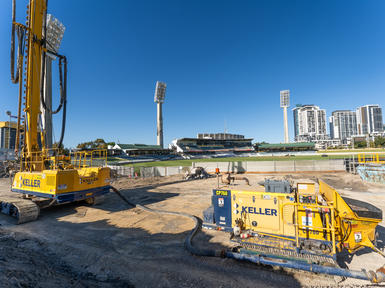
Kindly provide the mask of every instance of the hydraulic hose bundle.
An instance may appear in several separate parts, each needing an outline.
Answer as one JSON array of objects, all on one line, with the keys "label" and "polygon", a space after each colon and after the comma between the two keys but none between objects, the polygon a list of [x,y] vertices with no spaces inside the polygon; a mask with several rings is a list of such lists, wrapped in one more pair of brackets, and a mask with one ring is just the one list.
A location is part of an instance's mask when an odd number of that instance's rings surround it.
[{"label": "hydraulic hose bundle", "polygon": [[[16,2],[17,1],[13,0],[12,5],[12,20],[11,43],[11,78],[13,83],[15,84],[19,83],[19,79],[21,74],[22,74],[22,68],[24,52],[24,41],[25,31],[22,26],[16,25],[15,19],[16,17]],[[17,33],[18,43],[17,63],[16,74],[15,73],[15,32]]]},{"label": "hydraulic hose bundle", "polygon": [[[34,41],[40,41],[42,49],[41,79],[40,88],[40,97],[42,106],[49,114],[56,114],[63,109],[61,133],[58,147],[61,148],[64,137],[66,122],[67,87],[67,59],[66,57],[46,48],[47,40],[46,41],[47,30],[47,14],[46,12],[43,18],[43,39],[35,39],[34,35],[30,35],[29,29],[24,25],[16,23],[16,0],[12,0],[12,21],[11,44],[11,78],[13,83],[15,84],[19,83],[19,102],[17,132],[15,150],[18,151],[19,141],[20,121],[22,101],[22,95],[23,91],[22,84],[22,75],[24,51],[26,34],[27,38],[32,37]],[[60,100],[58,107],[54,110],[50,109],[46,104],[44,98],[44,87],[46,56],[47,52],[59,58],[58,64],[59,70]],[[18,49],[16,71],[15,70],[15,34],[17,34],[18,42]],[[46,8],[48,5],[48,0],[46,0]],[[32,53],[29,50],[28,53]]]},{"label": "hydraulic hose bundle", "polygon": [[[48,113],[52,114],[56,114],[63,109],[62,120],[62,126],[59,143],[58,144],[58,148],[61,148],[64,137],[66,121],[66,115],[67,93],[67,60],[65,56],[57,54],[56,52],[47,49],[47,42],[46,38],[47,32],[47,13],[45,13],[43,20],[43,28],[44,34],[43,32],[42,46],[43,44],[42,60],[41,77],[40,90],[41,98],[40,96],[42,106]],[[58,57],[59,59],[59,74],[60,96],[60,102],[57,108],[54,110],[51,109],[46,105],[44,97],[44,86],[46,58],[46,54],[47,52]],[[64,63],[64,80],[63,77],[63,70],[62,63]],[[46,7],[48,7],[48,0],[46,0]]]},{"label": "hydraulic hose bundle", "polygon": [[[18,157],[18,152],[20,141],[20,127],[21,111],[22,95],[23,91],[22,80],[23,61],[24,55],[25,39],[26,27],[19,25],[15,22],[16,18],[16,1],[14,0],[12,2],[12,18],[11,41],[11,77],[12,83],[16,84],[19,83],[18,111],[17,124],[16,135],[15,152],[15,156]],[[17,33],[18,41],[18,47],[16,75],[15,74],[15,32]]]}]

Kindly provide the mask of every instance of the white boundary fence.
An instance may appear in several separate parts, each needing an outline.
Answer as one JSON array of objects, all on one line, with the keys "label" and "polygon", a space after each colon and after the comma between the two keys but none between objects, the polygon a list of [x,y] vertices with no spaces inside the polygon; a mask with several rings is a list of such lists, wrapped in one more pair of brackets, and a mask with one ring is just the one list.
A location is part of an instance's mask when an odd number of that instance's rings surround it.
[{"label": "white boundary fence", "polygon": [[[173,175],[184,174],[186,170],[190,170],[190,167],[140,167],[140,172],[139,177],[146,178],[150,177],[163,176],[169,176]],[[127,166],[109,165],[108,166],[108,167],[115,171],[118,177],[119,176],[126,176],[131,178],[135,178],[135,174],[134,167]]]},{"label": "white boundary fence", "polygon": [[140,176],[144,178],[150,177],[163,176],[170,176],[174,175],[183,174],[188,168],[178,167],[174,167],[170,166],[172,167],[140,167]]},{"label": "white boundary fence", "polygon": [[[282,161],[247,161],[225,162],[193,162],[191,167],[140,167],[140,173],[138,176],[143,178],[175,175],[182,174],[194,167],[203,167],[208,173],[215,173],[216,168],[220,168],[220,172],[243,173],[271,173],[290,172],[294,173],[299,172],[328,171],[346,171],[345,163],[343,159],[339,159],[337,160],[304,160]],[[111,169],[115,170],[118,176],[125,176],[133,178],[135,175],[134,168],[129,166],[108,165]]]},{"label": "white boundary fence", "polygon": [[117,176],[126,176],[131,178],[135,176],[134,173],[134,168],[129,166],[122,166],[112,165],[108,165],[108,167],[115,171]]},{"label": "white boundary fence", "polygon": [[203,167],[208,173],[214,173],[217,167],[221,172],[242,173],[262,173],[293,172],[301,172],[324,171],[346,171],[345,163],[343,159],[337,159],[335,160],[304,160],[282,161],[247,161],[225,162],[194,162],[191,167]]}]

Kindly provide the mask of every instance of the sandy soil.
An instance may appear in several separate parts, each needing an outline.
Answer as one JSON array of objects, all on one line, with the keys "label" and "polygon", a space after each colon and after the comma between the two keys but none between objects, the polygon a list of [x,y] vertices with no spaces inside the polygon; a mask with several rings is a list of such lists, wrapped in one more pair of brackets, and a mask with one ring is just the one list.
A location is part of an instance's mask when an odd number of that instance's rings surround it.
[{"label": "sandy soil", "polygon": [[[228,259],[193,256],[186,251],[183,244],[185,238],[194,225],[192,221],[186,218],[171,216],[162,216],[129,207],[114,194],[110,193],[103,204],[96,206],[87,206],[83,203],[64,205],[42,210],[38,221],[15,226],[15,221],[4,215],[0,215],[0,275],[1,287],[292,287],[315,286],[352,286],[369,284],[368,282],[352,279],[343,280],[336,277],[316,275],[310,273],[259,266]],[[210,205],[211,189],[216,187],[216,178],[185,182],[181,180],[181,176],[164,178],[146,179],[120,179],[114,183],[130,201],[154,208],[172,211],[181,211],[202,217],[202,211]],[[339,190],[342,194],[371,203],[385,211],[385,185],[364,184],[358,176],[345,173],[327,174],[285,175],[294,180],[315,180],[320,177]],[[377,269],[385,263],[385,259],[373,252],[364,250],[351,257],[341,258],[342,263],[352,269]],[[223,232],[203,230],[194,240],[194,244],[201,247],[230,247],[229,235]],[[0,194],[4,195],[9,194],[9,179],[0,179]],[[269,175],[248,175],[251,184],[255,185]],[[380,236],[380,245],[385,242],[384,222],[378,229]]]}]

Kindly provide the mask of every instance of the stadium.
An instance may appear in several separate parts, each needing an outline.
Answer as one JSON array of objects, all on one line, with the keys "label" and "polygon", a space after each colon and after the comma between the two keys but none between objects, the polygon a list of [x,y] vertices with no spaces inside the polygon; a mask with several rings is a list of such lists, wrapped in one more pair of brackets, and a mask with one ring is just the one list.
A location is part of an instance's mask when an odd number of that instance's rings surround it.
[{"label": "stadium", "polygon": [[170,149],[179,154],[194,157],[206,155],[213,157],[225,157],[237,155],[238,156],[248,156],[249,154],[254,152],[254,148],[252,144],[252,138],[246,138],[242,135],[223,133],[218,133],[216,134],[198,134],[198,138],[182,138],[173,140],[170,145]]}]

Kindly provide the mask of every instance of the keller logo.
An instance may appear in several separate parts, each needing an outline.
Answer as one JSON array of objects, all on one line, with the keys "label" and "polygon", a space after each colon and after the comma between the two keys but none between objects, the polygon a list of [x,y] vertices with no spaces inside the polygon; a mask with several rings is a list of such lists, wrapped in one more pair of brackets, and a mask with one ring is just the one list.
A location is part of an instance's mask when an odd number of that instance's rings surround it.
[{"label": "keller logo", "polygon": [[23,178],[20,180],[22,181],[22,185],[25,186],[29,187],[33,187],[37,188],[40,187],[40,180],[36,179],[35,180],[31,179],[27,179]]},{"label": "keller logo", "polygon": [[273,216],[277,216],[277,210],[275,209],[266,208],[262,208],[252,207],[242,206],[242,210],[241,214],[245,213],[261,215]]}]

